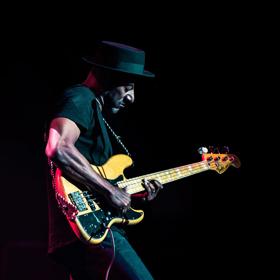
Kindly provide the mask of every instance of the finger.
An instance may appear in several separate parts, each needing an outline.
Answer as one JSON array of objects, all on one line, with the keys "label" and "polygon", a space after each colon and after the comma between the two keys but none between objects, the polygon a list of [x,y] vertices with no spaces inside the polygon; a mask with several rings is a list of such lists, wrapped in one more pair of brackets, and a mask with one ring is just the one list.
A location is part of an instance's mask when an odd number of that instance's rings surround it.
[{"label": "finger", "polygon": [[149,195],[152,191],[149,184],[149,183],[147,179],[143,179],[143,183],[142,183],[145,189],[148,193]]},{"label": "finger", "polygon": [[126,213],[129,209],[130,208],[130,204],[125,204],[125,205],[121,207],[121,211],[122,213]]},{"label": "finger", "polygon": [[147,186],[148,196],[150,197],[154,196],[154,195],[156,192],[155,188],[150,184]]},{"label": "finger", "polygon": [[148,194],[146,200],[150,201],[154,198],[156,194],[156,190],[152,183],[146,179],[143,179],[143,185],[146,190]]},{"label": "finger", "polygon": [[121,208],[126,208],[126,209],[130,208],[130,201],[122,201],[122,205]]},{"label": "finger", "polygon": [[145,178],[142,180],[142,184],[145,186],[148,184],[148,180]]},{"label": "finger", "polygon": [[153,193],[154,197],[158,194],[159,190],[163,188],[162,184],[156,180],[153,180],[151,181],[154,189]]},{"label": "finger", "polygon": [[154,184],[153,185],[152,181],[147,181],[147,186],[151,191],[152,193],[156,192],[156,188]]},{"label": "finger", "polygon": [[131,200],[131,195],[127,193],[121,193],[123,194],[122,198],[122,202],[125,204],[130,204]]},{"label": "finger", "polygon": [[130,201],[126,203],[126,208],[129,209],[131,205]]},{"label": "finger", "polygon": [[163,189],[163,185],[157,180],[153,180],[150,182],[152,182],[155,187],[156,185],[156,189]]}]

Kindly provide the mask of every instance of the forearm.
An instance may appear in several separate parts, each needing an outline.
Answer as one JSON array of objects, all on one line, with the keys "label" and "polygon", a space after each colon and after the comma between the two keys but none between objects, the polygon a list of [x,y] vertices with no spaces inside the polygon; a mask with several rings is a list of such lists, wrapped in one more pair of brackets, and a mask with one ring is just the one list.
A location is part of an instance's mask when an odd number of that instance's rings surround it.
[{"label": "forearm", "polygon": [[74,145],[65,145],[58,148],[57,151],[52,159],[55,163],[62,171],[66,177],[70,177],[73,180],[77,182],[82,184],[87,187],[91,190],[94,190],[103,194],[106,195],[113,192],[114,190],[113,186],[95,171],[85,157],[78,151]]}]

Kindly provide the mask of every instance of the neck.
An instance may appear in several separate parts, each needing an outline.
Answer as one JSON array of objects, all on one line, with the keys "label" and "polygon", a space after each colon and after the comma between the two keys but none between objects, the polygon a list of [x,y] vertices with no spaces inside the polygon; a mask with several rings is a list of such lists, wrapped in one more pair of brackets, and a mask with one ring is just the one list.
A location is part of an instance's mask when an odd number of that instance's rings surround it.
[{"label": "neck", "polygon": [[91,71],[90,71],[87,77],[83,83],[82,84],[90,88],[95,90],[98,94],[102,91],[102,88],[100,84],[97,79],[96,75]]},{"label": "neck", "polygon": [[83,83],[82,84],[89,88],[94,90],[97,94],[98,96],[96,99],[97,103],[98,102],[100,109],[101,111],[104,105],[104,99],[101,93],[102,93],[102,89],[101,85],[98,81],[97,77],[96,76],[93,72],[94,71],[90,71],[87,77]]}]

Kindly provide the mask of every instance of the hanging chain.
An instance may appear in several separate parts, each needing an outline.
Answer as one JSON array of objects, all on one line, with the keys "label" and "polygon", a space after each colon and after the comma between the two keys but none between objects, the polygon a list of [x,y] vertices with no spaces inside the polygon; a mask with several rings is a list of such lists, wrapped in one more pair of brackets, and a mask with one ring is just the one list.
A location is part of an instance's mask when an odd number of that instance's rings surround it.
[{"label": "hanging chain", "polygon": [[116,139],[117,141],[122,147],[125,151],[128,156],[132,156],[131,155],[126,147],[120,139],[121,137],[117,135],[105,119],[103,116],[103,120],[106,125]]},{"label": "hanging chain", "polygon": [[[105,124],[111,132],[116,139],[117,141],[122,147],[125,151],[128,156],[132,156],[131,155],[126,147],[120,139],[121,137],[117,135],[102,115],[103,120]],[[96,99],[95,99],[98,104],[100,108],[101,111],[103,106],[97,97]]]},{"label": "hanging chain", "polygon": [[55,181],[55,176],[54,165],[52,161],[48,158],[48,163],[50,167],[50,172],[52,179],[52,185],[55,192],[55,196],[59,207],[62,211],[64,215],[66,215],[69,219],[73,221],[76,217],[78,213],[78,211],[76,207],[65,199],[57,190],[56,184]]}]

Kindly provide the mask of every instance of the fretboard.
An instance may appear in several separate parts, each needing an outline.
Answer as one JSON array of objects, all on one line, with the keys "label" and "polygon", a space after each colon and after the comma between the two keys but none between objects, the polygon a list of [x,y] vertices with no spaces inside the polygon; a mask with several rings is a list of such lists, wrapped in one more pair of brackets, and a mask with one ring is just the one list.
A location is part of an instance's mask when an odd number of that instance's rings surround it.
[{"label": "fretboard", "polygon": [[143,179],[152,180],[152,179],[157,180],[162,184],[164,184],[190,176],[199,173],[206,171],[210,169],[208,165],[207,161],[202,161],[195,163],[186,165],[162,171],[141,176],[126,180],[118,182],[118,186],[121,188],[126,188],[126,191],[130,194],[132,194],[140,192],[145,190],[143,186],[142,187]]}]

